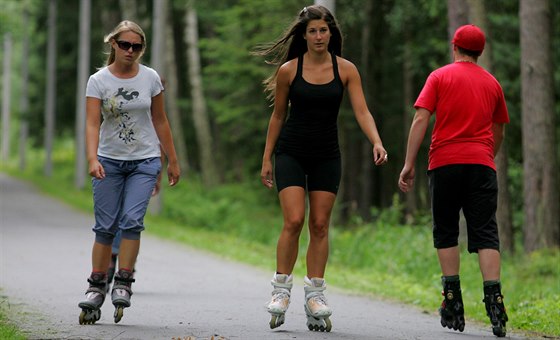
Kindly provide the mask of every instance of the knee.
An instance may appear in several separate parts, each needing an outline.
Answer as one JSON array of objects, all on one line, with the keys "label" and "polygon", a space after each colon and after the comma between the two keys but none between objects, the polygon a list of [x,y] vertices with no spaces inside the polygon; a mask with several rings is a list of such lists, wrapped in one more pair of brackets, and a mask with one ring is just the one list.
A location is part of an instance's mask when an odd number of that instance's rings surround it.
[{"label": "knee", "polygon": [[295,236],[299,236],[300,233],[302,229],[304,221],[304,217],[300,216],[296,216],[289,218],[284,221],[284,231],[291,235]]},{"label": "knee", "polygon": [[316,238],[322,239],[328,237],[329,221],[325,219],[317,219],[313,220],[310,220],[309,226],[310,234],[311,237]]}]

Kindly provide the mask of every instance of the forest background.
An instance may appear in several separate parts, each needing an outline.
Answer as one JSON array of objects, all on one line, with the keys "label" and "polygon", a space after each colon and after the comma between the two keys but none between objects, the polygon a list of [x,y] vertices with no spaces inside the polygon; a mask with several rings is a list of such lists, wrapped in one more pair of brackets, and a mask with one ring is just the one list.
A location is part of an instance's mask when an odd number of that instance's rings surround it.
[{"label": "forest background", "polygon": [[[45,176],[52,174],[52,149],[54,139],[75,138],[77,150],[83,150],[83,90],[88,76],[104,64],[107,48],[102,39],[121,19],[128,18],[138,22],[148,35],[148,48],[142,61],[158,70],[166,83],[167,108],[182,166],[188,176],[198,176],[209,187],[228,182],[257,180],[271,106],[262,91],[261,81],[274,70],[263,59],[249,54],[252,50],[277,38],[307,2],[292,0],[180,1],[176,0],[72,0],[0,0],[2,7],[0,31],[3,38],[2,127],[2,160],[18,155],[24,168],[26,146],[45,149]],[[450,37],[459,25],[471,22],[485,28],[489,41],[479,63],[493,72],[503,86],[511,119],[503,149],[497,160],[501,188],[499,214],[503,249],[515,252],[516,239],[524,251],[560,246],[558,146],[560,103],[557,99],[560,88],[560,1],[534,0],[416,0],[339,0],[332,1],[345,38],[343,55],[356,64],[361,74],[368,103],[378,125],[385,147],[391,156],[389,164],[378,169],[372,166],[370,146],[357,125],[347,102],[341,108],[339,133],[343,155],[343,180],[339,197],[337,218],[344,224],[356,217],[372,222],[381,209],[398,203],[402,208],[403,222],[412,222],[418,213],[423,214],[430,208],[425,171],[429,141],[427,136],[418,161],[416,189],[408,195],[399,194],[396,183],[404,158],[407,134],[414,111],[412,105],[430,71],[450,61]],[[78,151],[75,183],[79,189],[85,186],[84,152]]]},{"label": "forest background", "polygon": [[[84,89],[88,76],[104,65],[107,49],[102,39],[122,19],[137,21],[147,34],[148,46],[142,62],[156,69],[165,81],[167,109],[184,175],[182,186],[198,188],[197,193],[216,192],[233,184],[252,187],[258,182],[267,124],[272,110],[260,84],[275,68],[251,53],[256,47],[275,40],[308,2],[292,0],[230,0],[208,1],[152,0],[0,0],[0,35],[3,41],[0,57],[2,61],[2,108],[1,153],[2,167],[24,174],[32,164],[41,163],[41,179],[55,179],[57,172],[65,173],[74,190],[88,192],[84,156]],[[504,89],[511,121],[506,128],[506,139],[497,160],[500,194],[498,214],[503,253],[529,256],[539,251],[551,251],[556,260],[560,244],[559,149],[558,144],[560,113],[560,0],[337,0],[324,2],[333,7],[345,38],[343,56],[355,63],[361,74],[367,100],[390,158],[389,165],[377,168],[372,165],[371,147],[359,129],[348,102],[344,101],[339,118],[339,134],[343,157],[343,178],[333,223],[343,233],[388,220],[395,225],[408,225],[427,230],[430,226],[426,170],[429,141],[428,135],[418,156],[416,190],[406,195],[399,192],[396,184],[404,159],[407,135],[414,112],[412,105],[430,71],[451,62],[450,38],[458,26],[468,23],[480,25],[487,33],[487,45],[479,63],[494,74]],[[173,201],[184,197],[164,188],[152,211],[166,218],[207,226],[219,221],[204,220],[208,215],[186,212]],[[261,193],[259,203],[278,209],[275,195]],[[558,304],[560,285],[556,268],[553,281],[554,303]],[[57,157],[61,152],[71,158],[57,164]],[[221,199],[215,197],[216,211],[223,208]],[[185,200],[184,204],[197,205],[196,201]],[[257,238],[259,233],[244,231]]]}]

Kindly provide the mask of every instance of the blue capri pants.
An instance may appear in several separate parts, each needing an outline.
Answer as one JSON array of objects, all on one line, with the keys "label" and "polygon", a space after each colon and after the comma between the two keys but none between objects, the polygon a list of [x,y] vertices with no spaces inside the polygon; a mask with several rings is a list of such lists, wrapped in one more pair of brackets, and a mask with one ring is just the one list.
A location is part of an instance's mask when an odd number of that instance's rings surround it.
[{"label": "blue capri pants", "polygon": [[150,198],[162,167],[160,158],[156,157],[138,160],[124,161],[97,156],[105,171],[105,179],[92,178],[92,182],[94,205],[95,224],[93,228],[96,242],[106,245],[111,245],[119,228],[124,239],[139,240],[140,234],[144,229],[144,219]]}]

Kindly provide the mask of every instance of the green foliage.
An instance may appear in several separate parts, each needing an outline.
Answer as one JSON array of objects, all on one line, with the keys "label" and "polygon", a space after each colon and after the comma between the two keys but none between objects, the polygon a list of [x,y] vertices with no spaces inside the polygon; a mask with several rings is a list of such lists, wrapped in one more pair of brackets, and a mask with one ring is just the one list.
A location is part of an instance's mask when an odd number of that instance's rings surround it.
[{"label": "green foliage", "polygon": [[0,339],[11,340],[23,340],[27,338],[22,335],[17,328],[17,327],[12,324],[6,317],[9,313],[8,302],[5,296],[0,296]]},{"label": "green foliage", "polygon": [[210,190],[205,189],[199,181],[189,178],[184,179],[177,188],[169,189],[164,192],[165,205],[163,214],[167,218],[184,225],[206,230],[219,232],[266,245],[271,245],[276,243],[275,237],[282,224],[281,215],[271,220],[270,217],[275,215],[276,211],[275,206],[270,202],[275,201],[275,195],[261,186],[257,176],[254,181],[220,186]]},{"label": "green foliage", "polygon": [[[215,146],[214,155],[219,161],[224,181],[245,179],[259,172],[266,131],[271,109],[261,86],[262,80],[273,71],[272,67],[249,53],[257,46],[275,40],[295,17],[304,4],[298,0],[269,0],[257,6],[254,0],[195,1],[198,16],[203,82]],[[404,98],[403,62],[408,61],[412,72],[412,97],[416,96],[430,71],[449,62],[446,2],[438,0],[385,0],[372,2],[372,13],[364,12],[365,2],[360,0],[336,0],[336,14],[344,35],[344,56],[356,64],[364,77],[363,82],[369,107],[376,119],[384,144],[392,156],[392,161],[373,176],[372,187],[363,189],[374,192],[372,201],[366,204],[382,208],[390,205],[394,191],[388,190],[384,183],[393,183],[404,155],[405,121],[401,112],[410,106],[410,98]],[[43,139],[44,120],[48,0],[0,0],[0,33],[12,32],[14,44],[12,70],[12,107],[16,117],[26,117],[30,124],[30,137],[33,145],[39,146]],[[512,164],[522,164],[519,26],[518,1],[487,0],[486,5],[489,27],[489,42],[493,49],[494,72],[504,89],[511,119],[505,143]],[[74,134],[76,94],[79,1],[64,3],[58,0],[57,41],[57,64],[56,135]],[[193,171],[199,172],[196,135],[190,113],[191,107],[184,39],[185,1],[170,1],[170,15],[176,47],[179,101],[189,160]],[[107,0],[92,2],[92,13],[99,13],[101,19],[91,21],[91,73],[104,62],[102,38],[123,15],[121,9]],[[362,133],[353,119],[349,103],[345,99],[340,116],[340,131],[343,152],[360,147]],[[30,39],[29,112],[21,113],[18,100],[21,78],[21,42],[26,34]],[[552,63],[558,65],[560,58],[560,18],[560,1],[551,1],[552,33]],[[136,12],[151,42],[152,7],[149,2],[139,1]],[[560,67],[554,67],[555,98],[560,98]],[[345,167],[367,161],[360,155],[352,155]],[[31,16],[26,28],[20,18],[25,9]],[[512,198],[515,209],[522,204],[521,195],[513,194]],[[422,148],[418,161],[419,166],[425,164],[427,151]],[[369,24],[371,29],[369,41],[363,41],[364,29]],[[555,102],[556,120],[560,122],[560,100]],[[418,186],[418,197],[426,197],[426,189]],[[365,59],[361,56],[366,47],[371,50]],[[420,208],[426,208],[425,199],[419,199]],[[411,56],[404,56],[405,46],[412,52]],[[142,61],[150,63],[150,50]]]},{"label": "green foliage", "polygon": [[255,6],[253,1],[245,0],[224,8],[207,12],[201,24],[206,26],[206,21],[211,22],[210,28],[203,31],[204,35],[200,39],[200,46],[204,67],[204,85],[210,112],[220,133],[216,135],[219,144],[223,148],[219,154],[223,168],[237,167],[243,162],[243,174],[254,171],[260,167],[260,157],[254,157],[261,154],[264,143],[267,123],[269,119],[271,110],[263,92],[262,81],[274,70],[261,59],[251,56],[250,52],[259,45],[270,42],[278,37],[284,28],[280,23],[285,23],[286,19],[294,17],[297,12],[296,1],[268,1],[266,6]]}]

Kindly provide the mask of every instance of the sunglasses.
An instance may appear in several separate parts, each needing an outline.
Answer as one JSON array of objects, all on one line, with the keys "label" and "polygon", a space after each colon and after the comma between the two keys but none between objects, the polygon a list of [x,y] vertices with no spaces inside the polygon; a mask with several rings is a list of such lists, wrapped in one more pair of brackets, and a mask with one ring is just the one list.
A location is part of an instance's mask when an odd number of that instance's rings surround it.
[{"label": "sunglasses", "polygon": [[140,43],[132,43],[125,41],[116,41],[119,48],[123,50],[128,51],[131,47],[133,51],[134,52],[139,52],[143,50],[144,45]]}]

